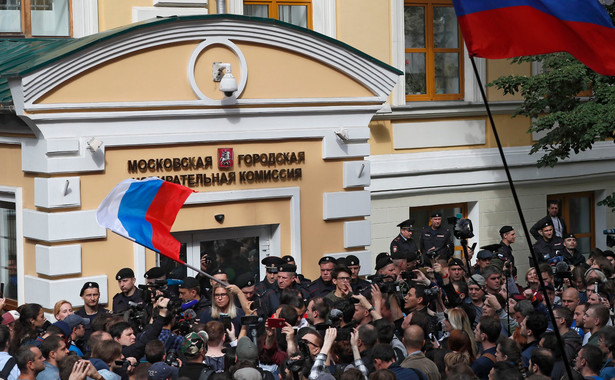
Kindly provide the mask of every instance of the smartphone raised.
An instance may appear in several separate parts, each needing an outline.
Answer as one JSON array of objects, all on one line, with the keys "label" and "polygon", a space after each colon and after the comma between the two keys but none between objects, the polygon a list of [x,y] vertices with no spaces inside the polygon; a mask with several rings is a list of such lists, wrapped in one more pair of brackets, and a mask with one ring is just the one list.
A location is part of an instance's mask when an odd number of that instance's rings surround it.
[{"label": "smartphone raised", "polygon": [[285,319],[281,318],[268,318],[266,322],[266,327],[273,328],[283,328],[286,324],[286,323]]},{"label": "smartphone raised", "polygon": [[225,330],[231,330],[231,328],[232,322],[230,317],[225,315],[221,316],[220,317],[220,322],[222,322],[224,326]]}]

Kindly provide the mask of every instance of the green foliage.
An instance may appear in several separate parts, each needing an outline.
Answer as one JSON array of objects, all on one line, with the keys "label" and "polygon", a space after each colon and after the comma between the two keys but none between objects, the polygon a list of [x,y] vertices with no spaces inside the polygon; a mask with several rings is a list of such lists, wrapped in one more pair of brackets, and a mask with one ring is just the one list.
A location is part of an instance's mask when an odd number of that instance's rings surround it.
[{"label": "green foliage", "polygon": [[[547,55],[519,57],[512,60],[513,63],[537,62],[542,63],[542,73],[531,76],[510,75],[501,77],[489,84],[511,95],[520,94],[524,100],[512,116],[521,115],[531,118],[532,122],[528,132],[540,132],[545,135],[532,146],[531,154],[542,154],[537,161],[537,167],[552,167],[574,154],[591,149],[595,142],[613,138],[615,129],[615,77],[609,77],[597,74],[567,53],[556,53]],[[601,201],[598,205],[607,205],[615,211],[615,193]],[[586,90],[588,96],[578,96]]]}]

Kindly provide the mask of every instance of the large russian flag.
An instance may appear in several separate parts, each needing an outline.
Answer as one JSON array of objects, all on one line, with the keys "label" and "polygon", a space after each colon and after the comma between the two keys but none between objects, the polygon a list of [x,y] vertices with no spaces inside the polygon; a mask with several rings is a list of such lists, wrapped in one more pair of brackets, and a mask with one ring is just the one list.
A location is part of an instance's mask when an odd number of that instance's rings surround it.
[{"label": "large russian flag", "polygon": [[605,75],[615,75],[615,28],[609,15],[604,6],[597,0],[453,0],[459,23],[470,55],[479,57],[496,59],[559,52],[568,52],[595,72]]},{"label": "large russian flag", "polygon": [[97,211],[97,220],[100,225],[120,235],[181,263],[180,257],[180,243],[170,234],[170,230],[180,209],[193,190],[183,186],[152,177],[144,180],[127,179],[119,183],[107,196],[100,205]]}]

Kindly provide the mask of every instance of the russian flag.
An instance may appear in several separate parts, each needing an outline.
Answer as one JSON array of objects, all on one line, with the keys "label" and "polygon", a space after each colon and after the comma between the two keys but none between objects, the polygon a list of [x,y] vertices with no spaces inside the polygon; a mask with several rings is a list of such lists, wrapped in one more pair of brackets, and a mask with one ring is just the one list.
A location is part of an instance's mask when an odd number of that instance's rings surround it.
[{"label": "russian flag", "polygon": [[98,207],[97,214],[97,220],[100,225],[118,234],[183,264],[179,257],[181,244],[169,233],[180,209],[190,194],[194,191],[186,187],[153,177],[143,180],[128,179],[119,183],[107,196]]},{"label": "russian flag", "polygon": [[604,6],[597,0],[453,0],[460,27],[470,56],[497,59],[557,52],[568,52],[595,72],[605,75],[615,75],[615,28],[609,15]]}]

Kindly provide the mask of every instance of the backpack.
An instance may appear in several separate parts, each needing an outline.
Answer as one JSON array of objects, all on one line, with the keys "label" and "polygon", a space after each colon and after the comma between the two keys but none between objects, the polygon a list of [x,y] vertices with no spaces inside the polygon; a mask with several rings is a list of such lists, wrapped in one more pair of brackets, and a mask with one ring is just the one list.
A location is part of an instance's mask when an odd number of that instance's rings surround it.
[{"label": "backpack", "polygon": [[7,379],[10,373],[16,365],[16,361],[14,357],[10,357],[9,360],[8,360],[0,373],[0,379]]}]

